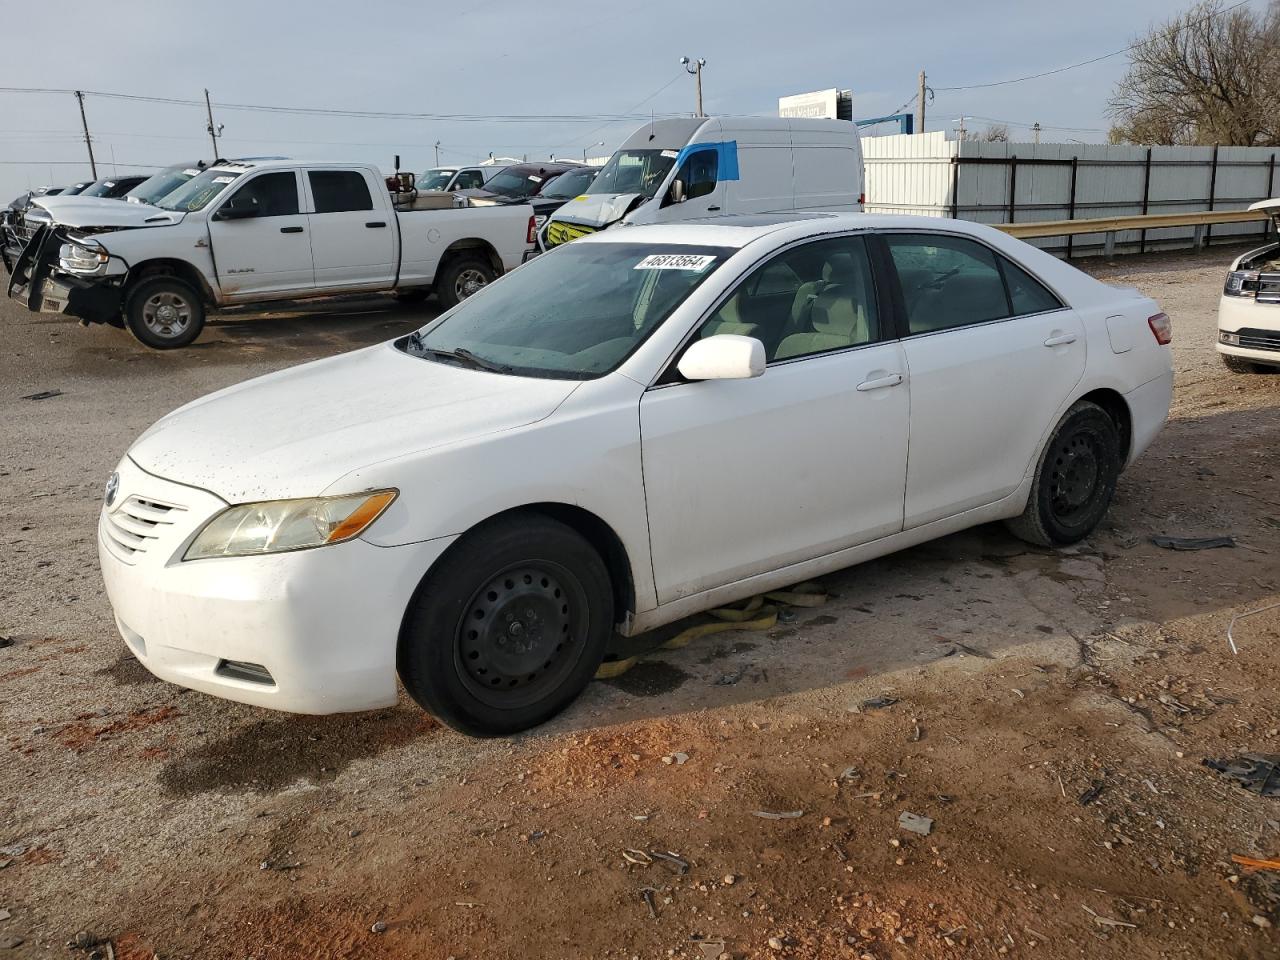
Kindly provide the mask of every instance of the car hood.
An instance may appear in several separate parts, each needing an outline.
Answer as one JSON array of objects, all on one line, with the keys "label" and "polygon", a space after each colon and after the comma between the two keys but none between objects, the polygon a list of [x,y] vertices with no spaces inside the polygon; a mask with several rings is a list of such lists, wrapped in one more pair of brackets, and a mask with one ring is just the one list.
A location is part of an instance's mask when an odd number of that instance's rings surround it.
[{"label": "car hood", "polygon": [[620,220],[629,210],[634,202],[645,195],[638,193],[624,194],[583,194],[569,201],[559,208],[552,219],[595,227],[603,227]]},{"label": "car hood", "polygon": [[35,200],[33,205],[46,211],[56,223],[74,228],[93,227],[133,227],[171,225],[182,221],[184,214],[164,210],[148,204],[131,203],[118,199],[70,196],[66,197],[56,196]]},{"label": "car hood", "polygon": [[1248,210],[1252,210],[1262,211],[1268,214],[1280,229],[1280,198],[1274,198],[1257,202],[1249,206]]},{"label": "car hood", "polygon": [[508,376],[440,363],[405,354],[389,343],[298,366],[239,384],[197,400],[164,417],[139,438],[128,454],[141,468],[157,476],[210,491],[231,503],[320,495],[349,472],[388,460],[520,427],[548,417],[580,384],[574,381]]}]

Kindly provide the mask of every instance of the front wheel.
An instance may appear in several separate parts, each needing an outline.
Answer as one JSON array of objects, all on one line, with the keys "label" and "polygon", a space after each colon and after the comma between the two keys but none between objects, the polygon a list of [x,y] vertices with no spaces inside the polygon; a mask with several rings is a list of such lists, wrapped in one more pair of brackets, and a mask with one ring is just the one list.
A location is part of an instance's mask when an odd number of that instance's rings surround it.
[{"label": "front wheel", "polygon": [[592,546],[570,527],[546,517],[531,515],[486,525],[460,539],[423,581],[406,615],[398,655],[398,671],[407,691],[420,705],[458,731],[479,736],[507,735],[535,726],[556,715],[578,696],[600,666],[613,627],[612,588],[604,562]]},{"label": "front wheel", "polygon": [[1246,358],[1228,354],[1219,354],[1225,367],[1232,373],[1243,374],[1258,374],[1274,372],[1277,368],[1254,362]]},{"label": "front wheel", "polygon": [[126,327],[141,343],[154,349],[173,349],[187,346],[196,339],[204,326],[205,314],[204,306],[198,293],[191,285],[174,276],[162,275],[141,281],[127,296],[124,309]]},{"label": "front wheel", "polygon": [[1082,540],[1094,530],[1110,506],[1123,462],[1120,434],[1114,421],[1099,405],[1081,400],[1071,407],[1062,418],[1049,441],[1036,470],[1028,503],[1022,515],[1008,522],[1009,529],[1022,540],[1041,546],[1063,546]]},{"label": "front wheel", "polygon": [[455,257],[446,263],[437,277],[435,285],[441,305],[446,309],[452,308],[463,300],[481,290],[496,278],[496,274],[491,263],[486,259],[478,255],[465,255]]}]

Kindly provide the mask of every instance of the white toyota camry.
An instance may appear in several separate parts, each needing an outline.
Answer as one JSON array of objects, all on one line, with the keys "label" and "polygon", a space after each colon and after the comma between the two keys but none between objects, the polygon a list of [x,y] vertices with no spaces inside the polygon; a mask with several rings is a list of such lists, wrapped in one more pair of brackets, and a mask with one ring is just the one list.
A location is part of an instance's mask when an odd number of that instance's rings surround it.
[{"label": "white toyota camry", "polygon": [[133,445],[108,483],[99,528],[101,566],[119,629],[129,647],[157,677],[212,694],[277,709],[320,714],[394,704],[398,677],[418,703],[462,731],[494,735],[531,727],[566,707],[597,670],[615,630],[628,636],[723,603],[832,571],[977,524],[1006,519],[1016,534],[1039,545],[1065,545],[1089,535],[1109,507],[1119,473],[1149,445],[1166,418],[1171,394],[1170,322],[1150,298],[1103,284],[1028,245],[973,222],[817,213],[611,229],[541,256],[405,338],[246,382],[193,402],[160,420]]}]

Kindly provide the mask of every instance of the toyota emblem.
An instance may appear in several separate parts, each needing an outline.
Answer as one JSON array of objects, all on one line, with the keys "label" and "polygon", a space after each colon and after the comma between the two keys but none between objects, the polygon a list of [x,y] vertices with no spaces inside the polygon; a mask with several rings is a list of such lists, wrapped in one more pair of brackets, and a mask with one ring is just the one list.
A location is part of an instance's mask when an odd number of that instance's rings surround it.
[{"label": "toyota emblem", "polygon": [[118,491],[120,480],[118,472],[113,472],[106,483],[104,494],[105,505],[109,507],[113,505]]}]

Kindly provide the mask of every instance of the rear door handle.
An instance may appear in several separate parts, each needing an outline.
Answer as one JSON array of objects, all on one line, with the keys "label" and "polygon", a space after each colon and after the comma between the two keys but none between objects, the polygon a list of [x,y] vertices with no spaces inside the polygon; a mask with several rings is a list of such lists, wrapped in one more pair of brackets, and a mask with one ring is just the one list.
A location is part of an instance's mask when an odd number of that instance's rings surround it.
[{"label": "rear door handle", "polygon": [[720,211],[721,207],[717,205],[707,207],[708,212],[716,212]]},{"label": "rear door handle", "polygon": [[290,226],[286,227],[281,227],[280,232],[285,234],[300,233],[304,232],[304,228],[301,226]]},{"label": "rear door handle", "polygon": [[902,384],[904,377],[900,374],[893,374],[865,381],[858,384],[856,388],[858,392],[866,392],[896,386]]},{"label": "rear door handle", "polygon": [[1068,345],[1076,342],[1077,336],[1072,333],[1067,333],[1048,338],[1044,342],[1044,346],[1051,347],[1062,345]]},{"label": "rear door handle", "polygon": [[382,228],[386,227],[386,221],[374,221],[365,223],[366,228]]}]

